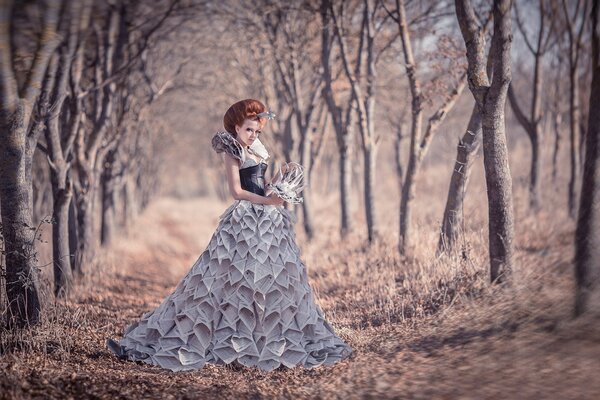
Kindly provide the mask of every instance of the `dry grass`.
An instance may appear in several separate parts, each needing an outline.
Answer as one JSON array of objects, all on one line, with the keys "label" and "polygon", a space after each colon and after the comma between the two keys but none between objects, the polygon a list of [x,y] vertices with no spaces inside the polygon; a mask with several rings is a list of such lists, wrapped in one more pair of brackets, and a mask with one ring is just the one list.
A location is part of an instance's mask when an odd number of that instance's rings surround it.
[{"label": "dry grass", "polygon": [[[515,203],[517,247],[513,286],[503,288],[489,286],[487,279],[485,194],[480,173],[475,173],[466,210],[468,216],[461,251],[449,256],[436,257],[434,253],[447,178],[443,167],[431,167],[419,186],[415,209],[415,231],[418,243],[410,258],[396,254],[397,196],[391,191],[380,196],[380,217],[384,223],[380,242],[368,248],[364,244],[364,233],[359,230],[341,243],[337,235],[337,215],[329,212],[337,203],[335,196],[321,196],[317,209],[319,234],[310,244],[299,231],[298,238],[316,296],[330,322],[355,351],[351,358],[331,367],[264,372],[247,369],[239,371],[211,364],[196,372],[175,373],[145,364],[119,361],[104,348],[105,336],[120,337],[124,326],[161,302],[204,249],[226,204],[209,199],[184,200],[164,198],[152,204],[129,234],[99,256],[88,277],[70,300],[46,305],[43,324],[29,331],[17,333],[0,332],[0,398],[441,398],[598,398],[600,383],[595,377],[600,364],[600,340],[595,319],[571,320],[573,291],[572,240],[574,225],[562,211],[565,197],[548,187],[544,193],[545,207],[537,216],[528,213],[522,176],[515,172]],[[356,227],[363,228],[362,215],[356,214]]]}]

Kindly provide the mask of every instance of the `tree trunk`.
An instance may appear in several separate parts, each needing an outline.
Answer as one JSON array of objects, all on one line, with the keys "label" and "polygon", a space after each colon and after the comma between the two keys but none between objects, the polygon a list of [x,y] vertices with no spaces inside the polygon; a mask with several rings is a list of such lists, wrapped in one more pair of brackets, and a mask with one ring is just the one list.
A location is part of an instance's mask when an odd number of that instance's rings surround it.
[{"label": "tree trunk", "polygon": [[73,253],[70,252],[69,239],[69,210],[72,197],[72,193],[70,188],[63,188],[54,193],[54,200],[53,217],[54,221],[53,230],[53,248],[54,282],[54,292],[56,297],[64,297],[72,290],[72,275],[71,258]]},{"label": "tree trunk", "polygon": [[398,182],[398,187],[401,194],[403,186],[404,171],[402,163],[402,141],[404,138],[403,134],[402,125],[400,124],[397,128],[397,132],[395,140],[395,157],[396,171]]},{"label": "tree trunk", "polygon": [[337,142],[340,142],[339,152],[340,190],[341,224],[341,236],[344,237],[352,231],[353,225],[351,214],[351,208],[350,203],[352,191],[351,187],[352,181],[352,139],[353,135],[348,131],[353,128],[347,125],[345,131]]},{"label": "tree trunk", "polygon": [[399,250],[400,254],[407,254],[407,251],[412,248],[412,241],[411,226],[410,222],[412,218],[412,211],[411,207],[415,194],[414,184],[417,178],[418,168],[416,165],[416,159],[409,160],[401,194],[400,207],[400,233]]},{"label": "tree trunk", "polygon": [[101,214],[101,245],[106,246],[110,245],[113,239],[117,229],[116,220],[116,213],[118,201],[118,190],[120,173],[118,171],[117,149],[110,150],[105,158],[105,162],[103,163],[104,169],[101,175],[101,197],[102,201]]},{"label": "tree trunk", "polygon": [[78,232],[77,243],[77,250],[75,258],[75,264],[73,268],[76,275],[80,278],[86,275],[85,266],[94,257],[94,229],[93,204],[95,201],[95,183],[91,182],[85,193],[79,193],[75,198],[76,202],[77,228]]},{"label": "tree trunk", "polygon": [[75,269],[75,260],[77,252],[78,246],[78,239],[79,235],[77,222],[78,222],[77,214],[77,210],[74,196],[73,195],[69,205],[68,229],[69,247],[69,251],[71,263],[71,268],[73,272]]},{"label": "tree trunk", "polygon": [[6,291],[8,303],[8,326],[22,327],[39,323],[41,307],[38,292],[37,261],[35,247],[37,229],[32,224],[33,192],[31,175],[32,161],[40,131],[35,129],[30,131],[31,119],[33,106],[37,103],[48,64],[59,43],[57,28],[60,16],[61,0],[49,0],[44,4],[43,15],[43,24],[35,55],[28,71],[24,71],[26,78],[23,86],[19,87],[12,59],[11,48],[12,44],[10,19],[12,15],[12,2],[4,2],[0,4],[0,91],[0,196],[3,239],[5,243],[6,277]]},{"label": "tree trunk", "polygon": [[[45,134],[47,146],[47,157],[49,166],[53,197],[53,252],[54,292],[56,297],[64,297],[70,293],[72,286],[72,271],[71,258],[74,253],[70,253],[69,234],[69,210],[72,197],[72,186],[68,177],[71,165],[67,160],[70,156],[73,142],[76,134],[66,122],[61,125],[61,120],[57,115],[49,114],[45,118],[46,125]],[[66,44],[60,51],[60,65],[51,62],[48,72],[48,78],[55,82],[51,97],[52,107],[62,111],[64,102],[68,92],[68,86],[73,60],[83,55],[76,54],[81,20],[89,20],[89,7],[84,7],[86,13],[82,14],[82,3],[76,2],[71,2],[68,9],[69,17],[69,29]],[[42,100],[47,96],[43,93]]]},{"label": "tree trunk", "polygon": [[492,40],[498,43],[494,48],[496,52],[494,59],[494,75],[491,86],[487,94],[482,117],[483,147],[488,202],[489,230],[490,275],[492,282],[502,282],[507,280],[512,271],[513,257],[514,223],[512,197],[512,182],[509,165],[505,131],[505,105],[507,92],[511,77],[511,0],[503,0],[494,3],[494,32]]},{"label": "tree trunk", "polygon": [[562,122],[562,117],[559,110],[558,112],[558,107],[556,107],[555,115],[552,119],[553,121],[554,139],[554,143],[552,161],[552,178],[554,183],[557,179],[558,165],[558,157],[560,150],[561,133],[560,133]]},{"label": "tree trunk", "polygon": [[[311,151],[312,139],[312,132],[309,126],[303,126],[301,134],[301,164],[304,169],[304,178],[310,186],[311,182],[309,178],[312,167],[312,155]],[[308,187],[303,190],[303,200],[302,204],[303,218],[303,227],[308,239],[311,240],[314,236],[314,232],[310,192],[311,192],[310,187]]]},{"label": "tree trunk", "polygon": [[599,29],[600,5],[598,0],[594,0],[592,8],[592,64],[593,72],[589,106],[588,127],[585,146],[585,161],[582,180],[581,192],[575,242],[575,266],[577,285],[575,307],[575,314],[580,315],[586,312],[600,313],[600,34]]},{"label": "tree trunk", "polygon": [[541,59],[536,55],[535,79],[534,88],[534,99],[531,113],[528,118],[520,107],[518,103],[517,97],[511,84],[508,93],[510,104],[517,119],[525,131],[530,141],[532,154],[530,166],[529,187],[529,206],[534,211],[539,211],[539,183],[540,161],[540,128],[541,112],[539,111],[538,98],[541,92],[541,74],[539,71]]},{"label": "tree trunk", "polygon": [[333,41],[332,34],[333,29],[330,12],[331,2],[328,0],[321,0],[321,6],[322,30],[321,63],[323,67],[323,75],[324,85],[323,92],[336,134],[336,141],[339,152],[339,174],[341,219],[340,226],[340,233],[343,238],[352,230],[352,222],[350,204],[351,195],[352,169],[352,162],[353,118],[354,114],[352,108],[353,98],[350,99],[345,110],[337,104],[334,94],[333,87],[333,80],[331,68],[332,48]]},{"label": "tree trunk", "polygon": [[29,106],[21,99],[14,114],[3,110],[0,116],[0,131],[3,137],[0,141],[0,195],[2,223],[2,233],[5,247],[6,273],[6,293],[8,301],[8,320],[9,326],[20,326],[33,325],[39,322],[41,308],[38,292],[38,274],[36,262],[35,241],[36,228],[32,222],[32,214],[31,181],[26,179],[28,175],[26,170],[33,153],[31,138],[27,136],[25,122],[25,115]]},{"label": "tree trunk", "polygon": [[[363,150],[364,164],[364,188],[365,210],[367,225],[368,240],[371,244],[379,235],[379,229],[375,207],[375,176],[377,141],[374,130],[374,113],[376,72],[375,68],[374,41],[375,30],[372,19],[374,14],[372,1],[364,0],[363,31],[361,38],[366,34],[367,44],[366,56],[367,60],[367,71],[366,75],[367,87],[364,95],[357,78],[358,72],[353,72],[350,67],[347,45],[340,22],[331,3],[327,3],[335,30],[340,50],[340,57],[352,91],[352,100],[356,103],[358,122]],[[362,45],[359,45],[358,60],[361,60]]]},{"label": "tree trunk", "polygon": [[375,213],[375,204],[376,188],[375,184],[376,154],[376,146],[369,146],[364,148],[363,152],[364,156],[364,191],[365,207],[369,242],[376,240],[379,233],[377,219]]},{"label": "tree trunk", "polygon": [[[412,116],[409,158],[406,169],[406,174],[403,183],[400,204],[399,254],[406,254],[408,249],[412,248],[410,227],[411,217],[411,205],[415,195],[414,183],[417,177],[418,169],[418,141],[421,136],[422,126],[422,113],[420,87],[419,82],[415,76],[414,64],[411,62],[407,64],[407,73],[411,87],[412,99]],[[412,61],[412,51],[408,40],[405,49],[405,58]],[[404,8],[403,3],[400,2],[402,11]],[[401,29],[405,29],[403,24]],[[405,19],[400,20],[405,21]]]},{"label": "tree trunk", "polygon": [[123,186],[123,193],[122,197],[123,203],[123,229],[128,231],[131,226],[132,221],[137,217],[138,211],[137,207],[138,201],[136,198],[136,194],[135,181],[132,173],[130,171],[126,178],[125,183]]},{"label": "tree trunk", "polygon": [[47,119],[46,136],[48,148],[48,159],[50,166],[50,179],[52,184],[53,200],[53,259],[54,281],[54,292],[57,297],[63,297],[69,294],[72,287],[72,273],[71,258],[74,253],[70,253],[69,238],[69,209],[72,197],[72,189],[67,177],[70,168],[63,158],[60,139],[58,118],[51,117]]},{"label": "tree trunk", "polygon": [[579,118],[578,101],[579,94],[578,85],[576,74],[577,67],[570,66],[569,79],[570,83],[569,98],[570,133],[570,175],[568,189],[568,210],[571,218],[576,218],[577,191],[577,186],[579,178],[579,170],[580,162],[579,157],[578,122]]},{"label": "tree trunk", "polygon": [[114,237],[116,229],[116,184],[115,179],[111,176],[110,167],[101,177],[102,200],[101,217],[101,245],[106,246],[110,245]]},{"label": "tree trunk", "polygon": [[530,203],[530,208],[535,211],[539,209],[540,205],[539,194],[539,180],[541,159],[540,158],[540,137],[537,133],[535,136],[531,136],[530,139],[532,150],[532,156],[530,170],[530,183],[529,187]]},{"label": "tree trunk", "polygon": [[471,168],[476,154],[481,144],[482,136],[482,118],[477,105],[475,104],[465,133],[457,146],[457,154],[451,179],[443,219],[438,247],[439,252],[445,251],[448,252],[453,250],[458,238],[460,234],[464,233],[462,229],[464,216],[463,211],[463,206],[471,172]]},{"label": "tree trunk", "polygon": [[[77,164],[79,181],[76,192],[77,211],[79,230],[78,247],[75,270],[80,277],[85,275],[85,267],[93,258],[95,250],[94,229],[94,214],[98,185],[101,179],[100,175],[107,153],[110,149],[107,142],[112,143],[118,133],[112,130],[114,136],[108,137],[109,126],[115,122],[114,113],[117,82],[112,82],[94,92],[95,106],[92,112],[92,128],[90,133],[86,136],[82,130],[76,144]],[[103,80],[113,78],[113,71],[120,66],[119,62],[122,58],[123,42],[127,37],[122,33],[126,28],[123,24],[123,15],[124,9],[120,7],[114,7],[110,9],[105,32],[98,35],[97,57],[101,60],[94,65],[96,84],[100,84]]]},{"label": "tree trunk", "polygon": [[[543,28],[540,28],[538,42],[537,53],[534,54],[535,58],[534,69],[534,83],[533,81],[534,91],[532,101],[530,117],[531,125],[530,140],[532,148],[532,154],[530,174],[530,185],[529,189],[530,195],[530,208],[534,211],[538,211],[540,206],[539,181],[540,183],[540,168],[541,158],[540,154],[541,150],[540,143],[542,138],[541,131],[541,122],[543,115],[541,108],[541,102],[543,78],[542,60],[543,52],[541,42],[543,38]],[[540,0],[540,26],[543,27],[544,17],[543,0]]]},{"label": "tree trunk", "polygon": [[493,64],[493,76],[491,83],[486,72],[485,57],[485,37],[478,24],[476,15],[469,0],[455,0],[457,16],[467,50],[469,85],[482,115],[483,151],[488,202],[490,277],[492,282],[506,282],[512,271],[514,228],[512,197],[512,184],[508,160],[505,131],[505,105],[507,92],[511,81],[511,41],[512,37],[511,16],[511,0],[499,0],[494,2],[493,9],[494,30],[491,47]]}]

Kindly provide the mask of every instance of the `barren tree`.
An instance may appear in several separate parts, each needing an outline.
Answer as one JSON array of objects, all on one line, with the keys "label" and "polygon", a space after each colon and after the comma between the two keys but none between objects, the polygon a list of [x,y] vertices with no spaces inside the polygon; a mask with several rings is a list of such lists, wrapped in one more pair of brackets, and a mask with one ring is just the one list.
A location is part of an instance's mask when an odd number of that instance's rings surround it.
[{"label": "barren tree", "polygon": [[363,50],[366,62],[365,83],[365,89],[361,88],[360,74],[351,68],[349,49],[340,11],[335,8],[333,4],[328,5],[340,51],[340,56],[345,74],[350,84],[353,99],[356,105],[359,129],[364,161],[364,197],[368,239],[371,243],[379,237],[379,225],[376,210],[375,195],[376,163],[379,138],[375,131],[376,68],[379,54],[389,46],[384,46],[378,51],[375,45],[375,38],[382,25],[376,28],[377,13],[381,3],[370,0],[363,0],[361,37],[364,35],[364,50],[362,40],[355,57],[359,58],[363,57]]},{"label": "barren tree", "polygon": [[[461,232],[464,233],[463,225],[464,219],[463,207],[472,167],[476,155],[481,145],[482,139],[482,116],[478,105],[475,101],[466,131],[457,144],[457,154],[450,182],[448,194],[443,216],[438,245],[438,253],[444,251],[449,252],[453,250]],[[488,51],[487,68],[488,79],[492,78],[493,57],[494,51]],[[493,15],[490,12],[489,17]],[[488,25],[486,21],[486,29]]]},{"label": "barren tree", "polygon": [[94,216],[95,202],[101,169],[106,155],[118,137],[114,131],[109,132],[109,128],[112,117],[116,88],[116,83],[112,80],[114,71],[120,67],[121,52],[125,43],[119,31],[126,29],[123,20],[125,11],[121,2],[109,7],[106,22],[106,29],[101,28],[100,21],[93,21],[96,45],[96,57],[93,87],[88,89],[90,106],[86,120],[91,121],[90,134],[85,134],[84,128],[80,129],[78,137],[75,143],[77,175],[78,179],[74,181],[78,226],[78,249],[75,262],[75,270],[80,276],[84,274],[85,266],[92,258],[95,244],[94,237]]},{"label": "barren tree", "polygon": [[[330,0],[322,0],[321,5],[322,35],[321,60],[323,68],[323,74],[324,84],[323,93],[336,135],[336,141],[339,152],[339,174],[341,219],[340,232],[342,237],[346,236],[352,229],[352,223],[350,203],[352,178],[351,173],[354,114],[352,105],[354,101],[352,94],[344,101],[339,99],[334,89],[334,66],[332,62],[335,33],[331,18],[331,9],[332,5]],[[361,57],[356,58],[355,74],[359,74]],[[364,35],[360,35],[359,48],[362,48]],[[343,21],[343,12],[340,12],[340,16]]]},{"label": "barren tree", "polygon": [[[299,152],[300,162],[305,169],[307,179],[312,166],[312,158],[313,138],[310,126],[314,117],[314,112],[320,99],[323,82],[322,77],[316,68],[310,68],[311,59],[305,58],[301,61],[301,53],[306,51],[313,40],[312,31],[306,12],[296,11],[292,8],[283,8],[283,12],[267,14],[265,26],[271,47],[273,58],[279,78],[283,86],[286,99],[291,106],[295,128],[299,138]],[[313,238],[314,230],[310,196],[310,186],[304,190],[304,200],[302,204],[304,229],[309,239]],[[284,41],[285,47],[280,44],[280,39]]]},{"label": "barren tree", "polygon": [[580,118],[579,101],[579,84],[577,75],[580,59],[582,40],[587,14],[588,0],[577,0],[573,11],[566,0],[561,0],[566,26],[566,31],[568,39],[568,51],[569,89],[569,107],[570,129],[570,176],[568,192],[568,199],[569,215],[574,219],[576,214],[577,194],[577,188],[580,164],[578,127]]},{"label": "barren tree", "polygon": [[440,125],[454,106],[458,98],[466,86],[466,71],[461,71],[456,84],[439,107],[429,119],[425,133],[422,133],[423,108],[424,96],[421,89],[421,83],[417,73],[417,65],[414,58],[405,2],[404,0],[396,0],[396,20],[402,41],[402,45],[412,101],[411,105],[412,117],[411,125],[409,158],[403,183],[400,205],[400,235],[399,250],[401,254],[406,254],[412,246],[411,240],[412,236],[410,231],[411,223],[411,206],[415,196],[415,185],[418,179],[421,164],[432,140]]},{"label": "barren tree", "polygon": [[[84,272],[84,265],[91,260],[96,243],[94,232],[96,209],[96,200],[101,183],[101,176],[106,157],[115,147],[124,133],[118,126],[125,116],[117,108],[123,106],[127,89],[125,84],[128,76],[140,61],[143,52],[148,46],[151,39],[168,18],[177,10],[179,0],[171,0],[166,4],[166,8],[156,12],[143,9],[143,3],[129,3],[119,0],[99,10],[105,12],[105,18],[96,18],[92,23],[95,35],[95,45],[92,79],[88,88],[80,96],[85,97],[84,109],[86,124],[80,128],[75,144],[77,178],[73,181],[78,224],[77,251],[74,270],[81,276]],[[144,14],[143,21],[136,21],[137,13]],[[139,26],[132,30],[130,26]]]},{"label": "barren tree", "polygon": [[32,159],[41,130],[31,128],[32,114],[40,93],[45,73],[51,57],[60,41],[57,31],[61,1],[57,0],[48,0],[43,11],[43,26],[33,61],[22,84],[18,82],[11,52],[11,28],[15,29],[19,26],[11,26],[13,6],[11,1],[5,0],[0,3],[0,85],[0,196],[2,223],[2,234],[5,240],[6,278],[6,292],[12,317],[9,323],[19,326],[38,323],[40,313],[40,305],[37,290],[37,269],[35,255],[36,230],[32,222],[32,179],[31,175]]},{"label": "barren tree", "polygon": [[69,244],[69,211],[72,195],[71,181],[69,177],[73,145],[77,131],[77,126],[79,117],[77,107],[73,108],[71,113],[66,113],[68,117],[68,123],[61,124],[60,114],[64,112],[63,105],[70,106],[65,100],[68,96],[71,102],[77,102],[77,88],[68,93],[69,79],[73,84],[73,89],[77,86],[76,82],[80,79],[85,37],[91,11],[91,2],[70,2],[68,12],[69,25],[65,42],[60,49],[60,54],[53,57],[60,57],[60,62],[53,65],[48,72],[48,79],[53,81],[54,89],[47,97],[55,111],[46,117],[45,135],[47,149],[38,144],[38,147],[46,154],[50,168],[50,179],[52,184],[53,200],[53,253],[54,291],[57,296],[63,296],[69,293],[72,284],[71,255]]},{"label": "barren tree", "polygon": [[475,103],[465,133],[459,141],[457,148],[457,155],[452,174],[440,232],[440,239],[438,245],[438,251],[451,251],[454,247],[461,231],[464,218],[463,208],[465,196],[471,172],[471,168],[478,150],[481,144],[482,136],[482,117],[477,105]]},{"label": "barren tree", "polygon": [[552,68],[555,72],[554,82],[552,94],[551,107],[551,118],[554,140],[552,158],[552,178],[553,182],[556,182],[558,171],[558,166],[559,162],[558,158],[561,145],[561,132],[563,124],[563,117],[564,113],[562,99],[563,82],[560,78],[563,72],[564,58],[563,51],[561,47],[561,43],[559,40],[558,45],[558,49],[552,61]]},{"label": "barren tree", "polygon": [[588,311],[598,312],[600,304],[600,20],[600,4],[599,0],[593,0],[591,13],[592,53],[592,80],[589,103],[589,116],[585,147],[585,159],[582,182],[578,218],[575,239],[575,261],[577,284],[575,310],[576,316]]},{"label": "barren tree", "polygon": [[506,281],[513,267],[513,248],[514,230],[511,177],[508,160],[505,130],[505,101],[511,78],[511,42],[512,38],[511,17],[511,0],[498,0],[494,2],[493,9],[494,32],[492,38],[493,76],[490,81],[486,72],[485,39],[484,31],[469,0],[455,0],[457,18],[466,47],[468,64],[468,78],[469,86],[482,115],[482,127],[484,162],[488,201],[490,274],[492,282]]},{"label": "barren tree", "polygon": [[549,5],[547,0],[539,0],[538,4],[539,14],[539,19],[536,37],[532,41],[518,12],[518,8],[515,4],[516,18],[517,24],[527,48],[534,58],[531,104],[528,115],[524,112],[514,91],[513,85],[510,86],[508,94],[511,106],[518,121],[526,132],[531,144],[532,150],[529,187],[529,203],[532,210],[537,211],[540,205],[539,193],[540,169],[540,144],[542,133],[542,122],[544,115],[541,104],[543,77],[543,58],[552,43],[553,31],[552,25],[554,21]]}]

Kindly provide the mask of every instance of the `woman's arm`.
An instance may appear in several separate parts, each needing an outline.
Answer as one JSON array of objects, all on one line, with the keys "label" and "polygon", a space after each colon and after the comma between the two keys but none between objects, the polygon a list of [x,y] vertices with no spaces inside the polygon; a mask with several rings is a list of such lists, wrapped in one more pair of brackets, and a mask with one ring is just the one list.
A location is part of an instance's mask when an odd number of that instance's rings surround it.
[{"label": "woman's arm", "polygon": [[222,156],[225,164],[229,190],[232,196],[236,200],[246,200],[255,203],[267,205],[274,205],[279,206],[283,204],[283,200],[274,194],[267,197],[256,194],[243,189],[242,189],[239,177],[239,167],[238,160],[229,154],[224,152]]}]

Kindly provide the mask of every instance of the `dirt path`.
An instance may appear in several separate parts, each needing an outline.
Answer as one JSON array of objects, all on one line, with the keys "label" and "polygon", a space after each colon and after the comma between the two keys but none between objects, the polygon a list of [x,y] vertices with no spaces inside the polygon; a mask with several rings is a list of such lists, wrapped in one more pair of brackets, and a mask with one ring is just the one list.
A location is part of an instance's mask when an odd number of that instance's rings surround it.
[{"label": "dirt path", "polygon": [[[543,253],[535,247],[519,250],[520,258],[533,272],[526,285],[500,291],[493,288],[474,289],[480,282],[476,274],[457,281],[456,276],[437,284],[447,294],[435,309],[409,290],[416,287],[406,269],[410,266],[376,249],[361,259],[359,255],[322,242],[303,246],[311,280],[325,313],[338,332],[355,349],[352,357],[331,367],[265,372],[248,369],[237,371],[209,364],[197,372],[175,373],[145,364],[119,361],[104,348],[105,336],[120,337],[124,326],[161,302],[204,249],[216,225],[218,216],[226,205],[204,200],[180,201],[166,199],[158,202],[143,216],[127,240],[119,241],[107,258],[112,264],[105,277],[76,295],[76,299],[47,311],[53,320],[21,339],[24,352],[12,347],[0,357],[0,398],[111,398],[115,399],[146,398],[176,399],[219,398],[351,398],[574,399],[599,398],[600,388],[597,372],[600,368],[600,337],[592,332],[597,322],[570,320],[572,278],[569,228],[551,235],[552,242],[539,244],[552,249]],[[403,298],[415,310],[412,319],[407,312],[398,317],[388,304],[385,296],[391,296],[394,304]],[[392,294],[385,295],[374,275],[394,274]],[[372,271],[361,275],[353,269],[364,260]],[[330,247],[328,256],[316,250]],[[9,338],[4,338],[3,343],[15,343]]]}]

